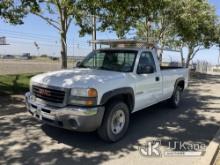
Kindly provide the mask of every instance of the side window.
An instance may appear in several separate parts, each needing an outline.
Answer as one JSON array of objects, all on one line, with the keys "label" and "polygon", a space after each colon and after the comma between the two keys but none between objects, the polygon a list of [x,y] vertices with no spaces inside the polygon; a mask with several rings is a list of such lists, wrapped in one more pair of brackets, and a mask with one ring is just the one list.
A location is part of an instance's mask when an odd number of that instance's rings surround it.
[{"label": "side window", "polygon": [[152,66],[154,68],[154,72],[156,72],[156,67],[154,59],[152,53],[148,52],[143,52],[140,57],[138,67],[141,66],[147,66],[145,65],[150,66]]},{"label": "side window", "polygon": [[85,66],[90,67],[95,67],[93,66],[101,67],[103,64],[104,58],[104,54],[99,52],[92,58],[91,58],[87,61],[87,65]]}]

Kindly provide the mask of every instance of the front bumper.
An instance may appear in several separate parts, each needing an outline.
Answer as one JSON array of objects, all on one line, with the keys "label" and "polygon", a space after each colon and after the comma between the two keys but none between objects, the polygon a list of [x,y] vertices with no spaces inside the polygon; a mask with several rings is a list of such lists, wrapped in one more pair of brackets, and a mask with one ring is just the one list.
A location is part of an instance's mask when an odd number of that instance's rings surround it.
[{"label": "front bumper", "polygon": [[46,105],[39,103],[33,99],[31,98],[33,97],[30,92],[29,92],[25,94],[26,106],[28,111],[36,118],[48,124],[66,129],[84,132],[90,132],[95,130],[99,127],[100,127],[104,113],[105,108],[100,106],[96,107],[87,108],[75,106],[67,106],[62,108]]}]

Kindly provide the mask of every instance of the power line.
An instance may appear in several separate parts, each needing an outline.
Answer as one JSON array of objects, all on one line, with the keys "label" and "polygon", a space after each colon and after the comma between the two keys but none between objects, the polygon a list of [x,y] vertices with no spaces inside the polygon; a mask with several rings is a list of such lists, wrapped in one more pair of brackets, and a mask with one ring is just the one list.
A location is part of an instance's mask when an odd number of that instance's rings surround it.
[{"label": "power line", "polygon": [[[91,47],[88,47],[84,45],[86,44],[74,43],[75,44],[70,44],[66,46],[70,48],[73,46],[77,48],[78,49],[91,49]],[[23,44],[21,45],[25,44],[34,45],[34,40],[33,42],[27,41],[13,41],[10,43],[14,44],[12,43],[17,44]],[[47,47],[52,46],[61,46],[58,44],[53,43],[55,44],[52,43],[49,43],[37,42],[40,47],[43,46],[49,46]]]},{"label": "power line", "polygon": [[218,65],[220,65],[220,43],[219,45],[219,52],[218,61]]},{"label": "power line", "polygon": [[32,40],[38,40],[52,42],[58,42],[56,40],[52,39],[51,40],[47,39],[43,39],[35,37],[29,37],[23,36],[9,35],[4,35],[8,38],[15,38],[19,39]]},{"label": "power line", "polygon": [[[18,41],[20,42],[16,41],[14,41],[10,43],[18,44],[23,44],[21,45],[26,44],[34,45],[34,41],[32,42]],[[49,44],[45,43],[37,42],[41,47],[42,45],[45,46],[47,45],[48,47],[51,46],[58,46],[55,44]],[[12,45],[13,44],[11,44],[11,45]]]},{"label": "power line", "polygon": [[[13,31],[2,29],[0,29],[0,32],[4,34],[1,35],[13,36],[17,36],[15,37],[19,36],[20,38],[20,36],[24,38],[24,34],[25,36],[25,38],[37,39],[48,40],[48,41],[50,40],[55,41],[54,37],[55,38],[56,38],[57,41],[59,38],[59,36],[46,35],[42,34],[30,33],[23,32]],[[85,41],[79,40],[75,40],[74,42],[88,43],[88,40],[83,40]],[[68,39],[67,41],[69,42],[73,42],[72,41]],[[5,33],[6,32],[8,33]]]},{"label": "power line", "polygon": [[[33,42],[37,40],[35,39],[37,38],[28,38],[24,37],[12,36],[11,35],[8,37],[9,39],[12,38],[10,39],[20,40],[21,43],[24,39],[25,40],[31,42],[31,41]],[[54,40],[51,40],[48,44],[47,40],[40,40],[42,41],[37,41],[39,43],[44,43],[48,45],[60,45],[60,43]],[[75,42],[73,43],[75,44],[67,43],[69,45],[84,46],[85,48],[85,45],[89,45],[87,46],[90,47],[88,42],[79,41]],[[53,41],[53,43],[50,42]],[[13,42],[15,41],[10,41]]]},{"label": "power line", "polygon": [[[58,41],[51,38],[49,40],[49,38],[47,39],[39,37],[27,36],[21,35],[23,36],[21,36],[17,34],[7,34],[9,35],[4,35],[7,36],[9,38],[23,40],[35,41],[37,40],[39,42],[46,42],[46,43],[50,42],[50,43],[52,42],[59,43]],[[83,40],[85,41],[79,40],[75,40],[74,43],[77,43],[74,45],[78,45],[78,44],[83,45],[88,44],[88,46],[90,46],[88,42],[88,41]],[[67,41],[67,43],[73,45],[70,43],[72,43],[71,41]]]},{"label": "power line", "polygon": [[37,33],[39,34],[35,33],[24,32],[18,31],[16,31],[12,30],[14,31],[4,29],[0,29],[0,31],[11,33],[25,34],[27,35],[40,36],[45,36],[47,38],[53,37],[57,37],[59,36],[51,35],[41,34]]}]

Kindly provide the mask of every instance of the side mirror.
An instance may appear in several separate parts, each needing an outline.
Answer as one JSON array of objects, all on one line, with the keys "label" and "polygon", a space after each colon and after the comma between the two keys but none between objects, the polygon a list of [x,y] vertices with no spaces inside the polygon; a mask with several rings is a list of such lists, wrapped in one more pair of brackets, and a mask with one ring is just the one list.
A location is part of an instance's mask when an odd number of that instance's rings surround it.
[{"label": "side mirror", "polygon": [[81,63],[79,60],[76,64],[76,67],[78,67],[82,64]]},{"label": "side mirror", "polygon": [[139,67],[138,65],[137,74],[147,74],[154,73],[154,67],[149,65],[140,65]]}]

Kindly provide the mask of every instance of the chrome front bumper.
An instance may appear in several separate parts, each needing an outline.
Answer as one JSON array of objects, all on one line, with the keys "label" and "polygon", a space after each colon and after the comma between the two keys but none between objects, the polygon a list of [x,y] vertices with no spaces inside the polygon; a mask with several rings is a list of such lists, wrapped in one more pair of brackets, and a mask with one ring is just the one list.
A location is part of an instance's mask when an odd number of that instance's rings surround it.
[{"label": "chrome front bumper", "polygon": [[67,129],[79,131],[88,132],[96,130],[101,124],[104,113],[104,107],[86,107],[68,106],[61,108],[53,106],[42,104],[36,101],[36,99],[32,96],[30,92],[29,92],[25,94],[27,110],[36,118],[48,124]]}]

